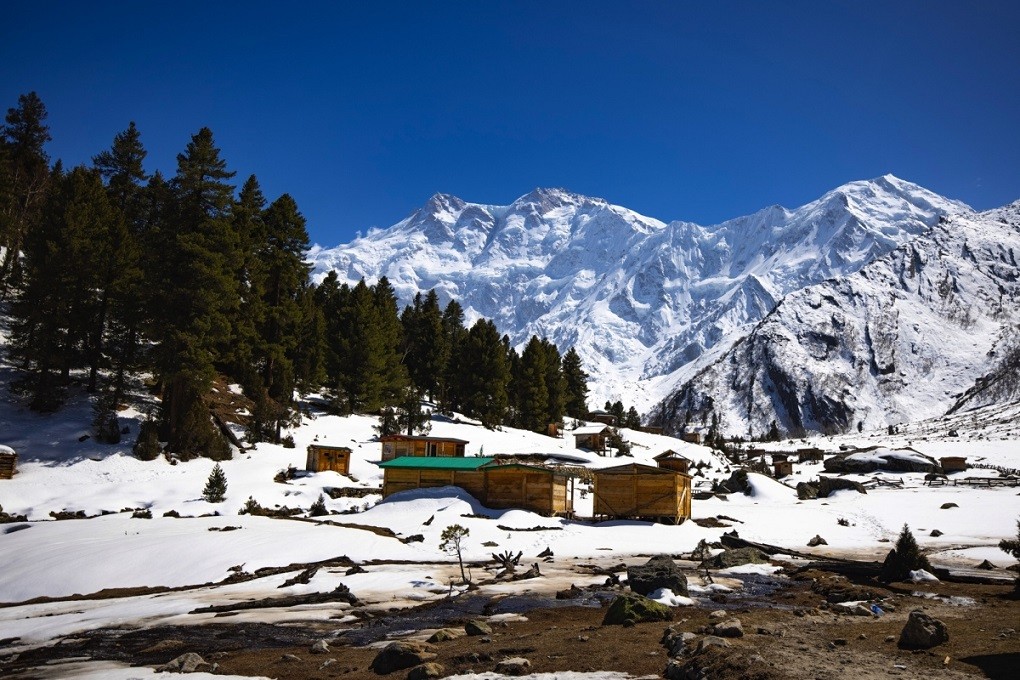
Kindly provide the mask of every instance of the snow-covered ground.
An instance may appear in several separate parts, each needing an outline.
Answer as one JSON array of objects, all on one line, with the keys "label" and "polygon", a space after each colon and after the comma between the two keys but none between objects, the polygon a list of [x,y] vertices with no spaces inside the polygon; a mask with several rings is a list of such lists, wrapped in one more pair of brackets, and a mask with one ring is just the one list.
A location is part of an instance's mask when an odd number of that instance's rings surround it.
[{"label": "snow-covered ground", "polygon": [[[38,416],[7,402],[0,407],[3,432],[20,454],[17,476],[0,482],[0,504],[5,512],[28,520],[0,525],[0,602],[15,604],[39,597],[64,598],[118,588],[165,587],[174,590],[0,607],[0,630],[24,644],[40,643],[97,627],[190,623],[212,620],[213,614],[191,612],[203,606],[334,590],[341,582],[370,606],[402,606],[447,595],[457,574],[455,558],[439,549],[441,531],[455,523],[468,528],[464,557],[477,571],[493,551],[523,551],[526,560],[551,547],[555,561],[543,565],[544,579],[490,588],[493,593],[539,589],[552,590],[586,582],[573,568],[578,560],[595,563],[644,560],[637,555],[690,552],[702,539],[715,542],[726,528],[702,528],[693,521],[676,526],[634,521],[589,522],[592,494],[577,490],[577,520],[544,517],[521,510],[491,510],[459,489],[450,487],[397,494],[382,501],[379,495],[325,500],[331,516],[311,520],[237,515],[250,496],[269,509],[277,505],[306,510],[326,488],[350,486],[379,487],[381,446],[375,439],[375,418],[317,415],[293,430],[295,449],[263,444],[222,463],[228,483],[226,501],[212,505],[201,498],[213,462],[201,459],[177,464],[139,461],[130,454],[131,434],[122,445],[106,446],[78,438],[87,432],[89,409],[80,395],[58,416]],[[905,488],[874,488],[865,495],[846,491],[818,501],[799,501],[792,486],[819,475],[821,463],[797,464],[793,476],[780,482],[751,473],[752,494],[693,501],[694,518],[721,517],[744,538],[806,550],[807,541],[818,533],[829,542],[817,554],[881,556],[906,522],[937,563],[971,566],[984,559],[1005,567],[1013,561],[994,547],[1001,538],[1015,535],[1020,506],[1016,488],[926,487],[921,474],[876,473],[852,478],[902,479]],[[490,431],[468,420],[436,417],[431,434],[469,440],[467,454],[540,453],[576,456],[596,468],[632,461],[651,464],[654,456],[668,449],[678,450],[703,468],[695,478],[696,491],[729,476],[731,465],[710,449],[667,437],[626,430],[634,458],[603,457],[574,447],[569,432],[562,440],[513,429]],[[909,441],[927,455],[960,453],[995,464],[1015,467],[1019,460],[1017,440],[987,440],[967,430],[951,441]],[[302,473],[286,484],[273,481],[279,470],[304,467],[305,447],[313,441],[352,448],[351,478],[334,473]],[[232,574],[336,559],[343,556],[365,567],[365,573],[346,575],[344,568],[321,568],[309,583],[279,587],[299,569],[233,584],[219,583]],[[232,621],[327,621],[346,605],[331,604],[241,611]],[[853,441],[865,445],[903,446],[907,441],[864,432]],[[808,441],[832,451],[851,441],[848,437]],[[83,512],[92,519],[52,521],[50,512]],[[131,410],[121,414],[134,433],[141,415]],[[130,509],[149,508],[153,519],[133,518]],[[403,543],[400,538],[418,534],[423,541]],[[799,441],[776,444],[787,449],[805,444]],[[175,510],[182,518],[162,516]]]}]

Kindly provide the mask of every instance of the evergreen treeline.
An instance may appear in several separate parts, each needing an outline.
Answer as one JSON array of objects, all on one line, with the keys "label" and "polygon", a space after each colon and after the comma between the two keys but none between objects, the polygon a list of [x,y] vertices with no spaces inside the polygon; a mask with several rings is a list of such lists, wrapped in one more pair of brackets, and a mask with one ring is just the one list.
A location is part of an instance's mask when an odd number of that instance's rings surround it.
[{"label": "evergreen treeline", "polygon": [[392,285],[383,277],[374,285],[340,283],[334,272],[313,286],[305,259],[309,243],[304,217],[289,194],[268,202],[253,175],[239,189],[208,128],[198,131],[178,156],[175,175],[147,174],[141,134],[133,122],[87,165],[67,169],[49,159],[44,147],[50,139],[45,106],[33,92],[8,111],[0,135],[0,301],[8,303],[12,320],[10,355],[22,376],[14,386],[36,411],[59,409],[73,372],[85,378],[88,391],[96,394],[96,424],[114,440],[118,437],[115,414],[131,372],[147,372],[161,400],[159,412],[142,428],[136,449],[144,458],[159,454],[161,442],[180,456],[226,457],[230,450],[210,415],[210,390],[216,377],[240,384],[253,404],[248,427],[248,441],[280,441],[281,429],[294,419],[294,394],[323,390],[336,413],[391,413],[396,428],[422,429],[421,401],[428,398],[445,410],[459,410],[492,428],[504,424],[542,431],[565,416],[584,417],[587,377],[574,350],[562,356],[552,342],[534,337],[519,356],[490,320],[481,320],[465,329],[463,309],[453,300],[442,309],[433,290],[400,312]]}]

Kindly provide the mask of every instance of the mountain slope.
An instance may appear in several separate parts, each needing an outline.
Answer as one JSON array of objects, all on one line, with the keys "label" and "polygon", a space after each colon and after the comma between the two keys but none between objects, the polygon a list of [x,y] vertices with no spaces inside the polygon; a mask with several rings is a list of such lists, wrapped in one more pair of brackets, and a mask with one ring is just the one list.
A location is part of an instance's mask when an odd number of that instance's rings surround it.
[{"label": "mountain slope", "polygon": [[437,193],[420,209],[391,228],[374,231],[339,249],[313,249],[312,259],[319,276],[332,269],[348,282],[387,276],[404,304],[418,292],[435,288],[444,302],[455,297],[465,308],[469,321],[487,316],[519,346],[533,334],[547,335],[562,348],[575,346],[593,377],[591,404],[618,397],[645,410],[743,336],[788,293],[832,277],[845,276],[927,230],[941,215],[970,212],[966,206],[889,175],[874,180],[849,183],[794,211],[777,206],[709,227],[678,221],[667,224],[604,201],[555,189],[534,191],[505,207],[474,204]]},{"label": "mountain slope", "polygon": [[[657,410],[662,421],[676,428],[688,417],[718,413],[724,432],[764,434],[774,420],[783,432],[844,432],[857,427],[874,428],[941,415],[981,377],[999,370],[1003,355],[1009,353],[1020,321],[1020,289],[1017,260],[1020,255],[1020,218],[1007,209],[944,219],[923,234],[875,260],[854,273],[791,293],[746,338],[684,385]],[[986,398],[973,405],[991,403]]]}]

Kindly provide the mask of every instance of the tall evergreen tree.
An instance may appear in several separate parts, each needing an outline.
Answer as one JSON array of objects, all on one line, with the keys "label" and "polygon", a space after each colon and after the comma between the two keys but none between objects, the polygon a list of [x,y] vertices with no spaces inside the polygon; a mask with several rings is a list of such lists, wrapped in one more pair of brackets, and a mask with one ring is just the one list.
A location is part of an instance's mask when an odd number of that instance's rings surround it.
[{"label": "tall evergreen tree", "polygon": [[564,407],[567,415],[576,419],[581,419],[585,417],[588,411],[586,402],[588,394],[587,380],[588,376],[583,369],[581,358],[572,346],[563,357],[562,370],[565,383],[565,400]]},{"label": "tall evergreen tree", "polygon": [[231,372],[250,396],[255,399],[263,391],[256,359],[256,346],[260,344],[259,329],[265,322],[264,295],[266,273],[263,266],[263,251],[267,250],[267,237],[264,219],[266,201],[256,177],[251,174],[242,186],[232,212],[233,228],[236,234],[238,256],[234,263],[239,295],[239,304],[237,316],[232,325],[233,336],[230,355],[227,359],[231,365]]},{"label": "tall evergreen tree", "polygon": [[543,338],[541,344],[545,357],[546,367],[545,382],[548,393],[548,404],[545,416],[546,424],[553,423],[561,423],[564,417],[567,394],[567,386],[562,367],[562,358],[556,345],[547,339]]},{"label": "tall evergreen tree", "polygon": [[541,341],[533,335],[521,356],[521,381],[519,386],[521,398],[519,420],[522,428],[537,432],[544,432],[548,423],[549,403],[549,391],[547,387],[547,361],[546,350]]},{"label": "tall evergreen tree", "polygon": [[442,318],[443,334],[446,346],[446,361],[442,371],[442,379],[439,386],[439,401],[442,408],[447,411],[462,409],[466,376],[463,369],[462,352],[467,339],[468,332],[464,326],[465,319],[463,309],[457,301],[451,299],[443,311]]},{"label": "tall evergreen tree", "polygon": [[0,267],[0,299],[6,298],[10,287],[18,284],[20,277],[20,257],[25,236],[39,222],[42,207],[45,201],[49,176],[49,159],[44,147],[51,138],[46,120],[47,114],[46,108],[35,91],[19,96],[18,107],[8,109],[4,125],[0,130],[0,145],[3,149],[4,169],[0,176],[4,183],[0,187],[0,244],[5,250]]},{"label": "tall evergreen tree", "polygon": [[207,407],[203,403],[215,374],[215,367],[231,337],[230,323],[239,305],[237,281],[233,277],[237,240],[232,224],[233,186],[226,182],[236,174],[228,171],[209,129],[203,128],[193,136],[184,153],[178,155],[178,168],[172,184],[175,204],[161,270],[159,311],[165,322],[156,352],[155,365],[163,386],[160,423],[163,441],[167,441],[171,450],[186,457],[192,455],[227,456],[230,452],[211,423]]},{"label": "tall evergreen tree", "polygon": [[462,399],[466,413],[472,417],[478,418],[486,428],[495,428],[503,423],[509,406],[507,388],[510,378],[507,356],[498,332],[492,321],[481,319],[472,326],[463,344],[458,359],[463,377],[463,390]]}]

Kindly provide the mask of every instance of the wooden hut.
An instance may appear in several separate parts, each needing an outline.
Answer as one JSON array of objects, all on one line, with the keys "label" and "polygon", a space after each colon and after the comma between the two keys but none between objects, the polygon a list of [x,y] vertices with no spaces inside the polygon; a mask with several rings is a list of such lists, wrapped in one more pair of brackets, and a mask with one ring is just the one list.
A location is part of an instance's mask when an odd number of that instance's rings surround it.
[{"label": "wooden hut", "polygon": [[771,457],[772,463],[775,464],[781,462],[785,462],[789,460],[789,454],[786,452],[771,452]]},{"label": "wooden hut", "polygon": [[662,435],[665,429],[661,426],[644,425],[637,428],[638,431],[645,433],[658,435]]},{"label": "wooden hut", "polygon": [[654,459],[660,468],[673,470],[685,474],[690,474],[690,465],[692,461],[678,452],[672,450],[668,450],[654,457]]},{"label": "wooden hut", "polygon": [[617,418],[614,414],[604,411],[593,411],[588,414],[587,420],[593,421],[607,425],[613,426],[617,426]]},{"label": "wooden hut", "polygon": [[464,457],[467,441],[462,439],[423,436],[412,436],[400,434],[393,434],[380,437],[382,446],[382,460],[386,461],[405,456],[428,457]]},{"label": "wooden hut", "polygon": [[774,476],[777,479],[787,476],[792,475],[793,471],[793,462],[785,459],[781,460],[775,460],[773,464]]},{"label": "wooden hut", "polygon": [[626,465],[602,469],[594,471],[594,516],[608,518],[652,518],[677,524],[691,516],[691,476],[672,470],[633,463]]},{"label": "wooden hut", "polygon": [[584,426],[575,429],[572,433],[575,438],[575,448],[583,448],[602,453],[606,451],[606,445],[609,427],[603,424]]},{"label": "wooden hut", "polygon": [[966,456],[951,456],[949,457],[941,457],[939,460],[944,473],[959,472],[966,471],[969,467]]},{"label": "wooden hut", "polygon": [[697,432],[687,431],[689,432],[684,432],[679,435],[680,439],[688,443],[699,444],[699,445],[703,443],[704,438],[701,432]]},{"label": "wooden hut", "polygon": [[11,447],[0,445],[0,479],[12,479],[16,471],[17,454]]},{"label": "wooden hut", "polygon": [[812,447],[808,448],[803,448],[797,449],[798,459],[800,463],[809,462],[822,462],[824,459],[824,452],[820,449]]},{"label": "wooden hut", "polygon": [[447,486],[458,486],[484,502],[485,496],[485,475],[481,468],[494,460],[490,457],[437,457],[403,456],[379,464],[384,471],[383,497],[402,491],[414,489]]},{"label": "wooden hut", "polygon": [[517,463],[503,464],[493,463],[482,468],[485,478],[485,488],[484,497],[480,498],[485,506],[492,508],[519,508],[549,516],[560,515],[571,516],[573,512],[573,475],[550,468]]},{"label": "wooden hut", "polygon": [[338,447],[315,444],[307,446],[306,470],[314,472],[334,471],[344,475],[349,475],[351,453],[351,449],[346,447]]}]

